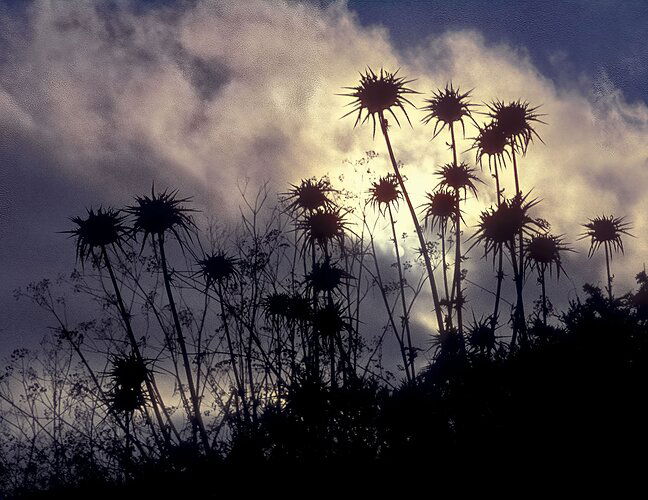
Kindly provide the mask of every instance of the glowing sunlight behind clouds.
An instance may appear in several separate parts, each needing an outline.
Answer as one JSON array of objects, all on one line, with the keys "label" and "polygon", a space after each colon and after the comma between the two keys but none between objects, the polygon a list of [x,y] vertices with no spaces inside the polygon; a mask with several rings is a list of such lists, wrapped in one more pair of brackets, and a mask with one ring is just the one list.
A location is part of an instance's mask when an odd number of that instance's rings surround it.
[{"label": "glowing sunlight behind clouds", "polygon": [[[101,188],[104,204],[123,204],[132,194],[149,189],[152,181],[195,195],[206,211],[232,212],[238,203],[236,180],[249,177],[257,184],[269,180],[277,191],[301,178],[329,173],[334,181],[344,173],[344,186],[365,193],[369,186],[355,177],[343,160],[354,160],[373,148],[382,155],[371,164],[380,173],[389,171],[381,136],[372,139],[370,124],[354,130],[352,117],[341,120],[348,99],[336,95],[343,86],[354,85],[364,67],[395,69],[416,80],[411,87],[426,94],[450,81],[466,90],[474,87],[473,102],[522,99],[541,106],[547,125],[537,126],[545,145],[536,140],[520,163],[522,186],[544,200],[534,214],[544,217],[582,253],[588,244],[574,241],[582,231],[579,224],[602,212],[629,216],[636,235],[645,235],[648,204],[643,192],[648,183],[646,145],[648,141],[648,110],[644,103],[628,103],[603,77],[597,82],[582,80],[560,88],[537,72],[522,49],[487,45],[477,32],[453,32],[423,41],[403,54],[396,52],[385,29],[360,27],[343,2],[324,9],[296,2],[249,0],[245,2],[198,2],[192,7],[168,7],[137,14],[124,2],[119,10],[104,9],[89,2],[35,2],[29,10],[26,29],[8,31],[8,56],[1,63],[0,109],[3,128],[19,128],[40,146],[42,175],[70,178],[78,190]],[[392,129],[397,158],[403,162],[416,205],[436,183],[431,173],[440,164],[450,161],[445,132],[431,143],[432,127],[421,125],[422,111],[410,110],[413,128]],[[627,255],[614,265],[619,279],[627,287],[643,262],[644,242],[639,240],[627,242]],[[480,175],[489,185],[481,190],[480,199],[469,203],[465,222],[472,226],[481,208],[493,200],[493,192],[487,168]],[[50,213],[52,227],[59,227],[66,214]],[[505,171],[507,191],[511,193],[511,171]],[[461,156],[474,164],[473,150]],[[461,141],[462,151],[471,147],[471,140]],[[602,258],[595,263],[602,278]],[[474,128],[468,126],[467,137],[475,136]],[[422,104],[424,95],[415,97],[415,103]]]}]

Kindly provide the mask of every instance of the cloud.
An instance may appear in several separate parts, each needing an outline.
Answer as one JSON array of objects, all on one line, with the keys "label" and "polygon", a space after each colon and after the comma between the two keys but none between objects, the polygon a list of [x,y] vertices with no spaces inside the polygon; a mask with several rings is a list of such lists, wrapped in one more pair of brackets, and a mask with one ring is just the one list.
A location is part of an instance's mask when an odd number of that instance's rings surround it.
[{"label": "cloud", "polygon": [[[48,273],[71,269],[74,254],[53,231],[65,228],[66,218],[92,203],[124,205],[133,195],[149,189],[152,181],[193,195],[201,209],[225,218],[233,214],[238,203],[237,180],[249,177],[254,184],[269,181],[278,189],[303,177],[330,173],[334,179],[344,174],[344,187],[366,192],[368,182],[343,161],[357,159],[367,150],[385,151],[379,136],[372,140],[370,126],[353,130],[352,119],[340,120],[346,99],[335,95],[342,86],[353,84],[364,67],[395,69],[418,80],[412,85],[424,93],[451,82],[473,91],[475,102],[519,98],[541,105],[547,124],[538,127],[545,144],[536,141],[520,165],[523,186],[544,200],[536,212],[573,242],[581,231],[579,224],[600,212],[628,216],[638,237],[646,233],[648,170],[648,109],[644,103],[628,103],[603,74],[593,81],[586,78],[550,81],[533,66],[523,48],[488,44],[478,32],[455,31],[424,40],[404,52],[395,50],[384,27],[362,27],[343,2],[322,6],[299,2],[250,0],[243,2],[195,1],[148,9],[129,2],[34,2],[19,12],[5,11],[1,45],[5,55],[0,62],[0,160],[3,176],[0,224],[5,242],[2,257],[11,275],[2,288],[2,305],[7,304],[10,289]],[[412,110],[413,128],[393,129],[393,140],[416,201],[436,184],[431,175],[437,165],[450,161],[444,134],[431,143],[431,128],[418,123],[423,112]],[[627,256],[615,259],[614,268],[621,286],[629,286],[646,250],[644,238],[627,242]],[[494,199],[491,185],[467,207],[467,223],[474,224],[481,208]],[[595,258],[586,279],[601,279],[604,271],[601,258]],[[476,259],[467,265],[481,279],[492,273]],[[372,164],[380,173],[389,170],[384,154]],[[410,231],[404,212],[399,220],[403,231]],[[511,192],[511,171],[505,171],[507,191]],[[461,155],[473,163],[473,151]],[[586,242],[573,244],[586,252]]]}]

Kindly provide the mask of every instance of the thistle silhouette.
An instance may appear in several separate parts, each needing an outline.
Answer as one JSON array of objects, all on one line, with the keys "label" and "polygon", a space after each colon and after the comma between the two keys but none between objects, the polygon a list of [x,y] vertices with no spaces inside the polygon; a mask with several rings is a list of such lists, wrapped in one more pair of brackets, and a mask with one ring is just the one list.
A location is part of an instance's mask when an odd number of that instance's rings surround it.
[{"label": "thistle silhouette", "polygon": [[398,208],[398,204],[399,200],[402,196],[397,177],[393,174],[389,174],[381,178],[378,182],[374,182],[370,191],[370,203],[383,215],[388,212],[396,260],[396,265],[398,273],[402,315],[402,322],[405,332],[409,356],[404,353],[404,343],[398,333],[394,332],[400,345],[403,349],[404,368],[409,382],[414,378],[415,374],[414,360],[412,355],[413,351],[411,331],[409,317],[409,312],[406,303],[405,280],[403,274],[400,249],[399,247],[393,210]]},{"label": "thistle silhouette", "polygon": [[586,228],[586,232],[578,239],[590,238],[590,248],[587,256],[591,258],[598,249],[603,246],[605,251],[607,278],[608,285],[607,288],[609,300],[612,300],[612,287],[613,275],[611,274],[610,263],[614,252],[624,252],[622,235],[633,236],[629,231],[632,229],[630,223],[626,222],[624,217],[618,217],[602,215],[588,220],[590,221],[582,226]]},{"label": "thistle silhouette", "polygon": [[425,125],[434,120],[433,140],[446,127],[451,128],[455,122],[460,122],[465,136],[465,125],[462,119],[467,118],[472,119],[470,108],[477,105],[467,102],[471,91],[466,92],[462,94],[458,89],[454,89],[451,82],[444,90],[438,89],[433,92],[433,97],[425,100],[427,104],[422,108],[429,112],[422,120]]},{"label": "thistle silhouette", "polygon": [[330,197],[335,191],[331,186],[328,179],[323,178],[318,180],[312,179],[302,180],[299,185],[291,185],[292,189],[287,192],[282,194],[283,199],[287,204],[287,210],[299,213],[312,212],[321,209],[330,209],[334,207],[334,204]]},{"label": "thistle silhouette", "polygon": [[315,248],[315,246],[319,246],[325,253],[328,257],[329,245],[336,241],[342,244],[345,230],[348,224],[340,210],[336,208],[330,209],[318,209],[311,213],[305,215],[302,219],[297,222],[297,229],[301,231],[305,247]]},{"label": "thistle silhouette", "polygon": [[463,195],[463,198],[466,199],[469,192],[477,198],[477,188],[476,183],[483,183],[476,174],[476,170],[463,162],[458,165],[451,164],[447,164],[439,168],[434,174],[440,178],[437,188],[450,189]]},{"label": "thistle silhouette", "polygon": [[547,270],[552,274],[555,267],[557,278],[559,278],[561,272],[564,273],[561,254],[566,251],[573,251],[563,242],[562,235],[540,234],[533,236],[525,242],[525,262],[527,266],[537,271],[538,275],[538,280],[541,286],[541,291],[543,322],[545,327],[547,324],[547,317],[548,313],[546,293],[545,275]]},{"label": "thistle silhouette", "polygon": [[515,345],[519,331],[525,332],[525,319],[522,294],[523,281],[520,262],[517,257],[515,239],[521,234],[530,238],[546,227],[542,221],[532,218],[528,211],[538,203],[536,199],[528,200],[529,193],[525,196],[517,195],[510,200],[503,199],[496,208],[492,208],[482,212],[477,232],[472,236],[475,240],[473,246],[479,243],[484,245],[485,256],[492,254],[494,264],[496,256],[500,256],[498,279],[499,280],[496,295],[494,312],[492,316],[493,329],[495,329],[499,307],[502,274],[501,267],[501,260],[504,250],[508,250],[513,270],[517,296],[516,313],[511,343],[511,347]]},{"label": "thistle silhouette", "polygon": [[133,216],[133,233],[136,237],[139,234],[143,235],[142,248],[149,237],[155,252],[159,251],[165,288],[171,311],[178,344],[180,349],[192,407],[194,412],[193,419],[198,429],[205,451],[210,450],[210,442],[204,424],[200,408],[200,399],[195,386],[191,363],[188,352],[183,331],[171,285],[172,281],[167,259],[165,246],[167,233],[173,234],[181,247],[185,248],[185,238],[191,239],[191,233],[195,226],[190,214],[195,211],[184,206],[191,198],[179,198],[176,191],[164,191],[156,193],[153,186],[150,196],[144,195],[135,198],[136,204],[127,208],[126,212]]},{"label": "thistle silhouette", "polygon": [[[76,249],[77,257],[82,263],[90,257],[98,268],[102,263],[109,275],[115,296],[116,304],[124,326],[132,351],[132,355],[136,357],[139,364],[144,364],[143,358],[131,324],[131,315],[124,302],[119,284],[108,251],[122,250],[129,230],[125,224],[125,217],[116,209],[99,207],[96,211],[91,208],[87,210],[87,216],[83,218],[78,216],[70,218],[76,227],[71,230],[64,232],[76,239]],[[177,433],[159,393],[155,380],[153,376],[145,380],[148,393],[159,426],[163,434],[167,444],[171,443],[168,428]],[[162,417],[162,413],[166,417],[167,427]]]},{"label": "thistle silhouette", "polygon": [[[440,184],[444,184],[444,180],[456,185],[451,187],[454,191],[455,254],[454,271],[451,297],[449,301],[448,320],[451,325],[452,318],[452,303],[454,302],[456,306],[458,334],[464,346],[462,308],[464,302],[461,269],[462,258],[461,247],[461,203],[460,190],[464,189],[464,197],[471,184],[475,193],[470,171],[466,165],[458,163],[455,130],[455,123],[460,123],[465,138],[465,125],[463,119],[467,118],[474,122],[470,108],[476,106],[466,101],[470,96],[470,92],[461,93],[451,85],[446,85],[445,90],[437,90],[424,108],[430,113],[422,119],[424,123],[435,122],[433,135],[433,139],[447,126],[450,132],[451,140],[450,147],[452,154],[453,161],[449,168],[441,168],[444,175]],[[442,126],[437,131],[438,125]]]},{"label": "thistle silhouette", "polygon": [[[393,169],[408,207],[419,240],[420,250],[424,260],[429,280],[439,331],[444,331],[444,324],[436,284],[425,238],[415,210],[405,186],[402,176],[391,145],[385,113],[389,112],[394,118],[398,125],[399,121],[392,108],[399,107],[409,122],[409,118],[403,104],[413,105],[406,96],[417,92],[405,86],[413,81],[382,70],[379,75],[368,69],[366,73],[361,75],[359,85],[355,87],[345,87],[353,92],[341,95],[355,98],[350,104],[354,107],[347,115],[358,112],[358,115],[354,126],[367,121],[372,116],[374,135],[377,116],[386,143]],[[362,113],[366,114],[362,120]]]}]

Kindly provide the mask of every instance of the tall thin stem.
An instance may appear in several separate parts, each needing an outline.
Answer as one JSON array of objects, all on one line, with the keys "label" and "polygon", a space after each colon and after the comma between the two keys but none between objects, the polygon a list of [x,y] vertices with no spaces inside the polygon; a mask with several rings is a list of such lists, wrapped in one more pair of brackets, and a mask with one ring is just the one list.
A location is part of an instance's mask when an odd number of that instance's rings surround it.
[{"label": "tall thin stem", "polygon": [[[116,277],[109,257],[105,246],[101,246],[101,251],[102,257],[109,274],[117,302],[118,308],[124,324],[131,348],[136,357],[137,361],[140,365],[144,366],[144,361],[133,331],[130,319],[130,315],[126,309]],[[159,427],[164,436],[166,445],[170,446],[170,437],[162,419],[160,412],[160,406],[164,413],[169,426],[174,432],[177,439],[181,439],[169,415],[158,391],[154,376],[151,372],[146,371],[145,383]]]},{"label": "tall thin stem", "polygon": [[165,251],[164,238],[164,234],[158,234],[158,245],[160,253],[164,282],[176,332],[177,339],[180,349],[194,414],[193,419],[198,428],[205,451],[209,451],[210,447],[209,440],[203,421],[200,409],[200,402],[195,388],[191,366],[181,325],[174,298],[171,287],[171,281]]},{"label": "tall thin stem", "polygon": [[542,303],[543,322],[544,326],[547,326],[547,317],[548,313],[547,306],[546,294],[545,279],[545,266],[541,263],[539,270],[539,278],[541,283]]},{"label": "tall thin stem", "polygon": [[608,287],[607,285],[608,296],[611,301],[613,297],[612,292],[612,278],[610,266],[610,252],[608,246],[608,242],[604,242],[605,252],[607,276]]},{"label": "tall thin stem", "polygon": [[[454,283],[456,290],[455,301],[456,299],[455,307],[457,318],[457,322],[458,332],[463,343],[463,324],[462,319],[463,297],[461,282],[461,264],[462,260],[461,249],[461,222],[460,199],[459,190],[455,189],[456,202],[455,211],[455,250]],[[450,122],[451,144],[453,155],[453,165],[457,169],[457,155],[454,128],[454,123]]]},{"label": "tall thin stem", "polygon": [[391,144],[387,128],[387,122],[382,111],[378,113],[383,135],[385,139],[393,169],[402,191],[410,212],[416,231],[419,241],[421,252],[423,256],[430,285],[434,308],[436,315],[439,333],[444,333],[445,331],[443,320],[443,316],[438,295],[436,284],[426,242],[420,224],[401,175]]},{"label": "tall thin stem", "polygon": [[[388,206],[388,211],[391,225],[398,270],[400,290],[401,302],[403,314],[402,319],[407,338],[408,356],[407,358],[409,362],[411,375],[412,379],[415,378],[414,360],[410,327],[408,310],[406,305],[404,279],[403,280],[402,268],[399,249],[395,227],[395,224],[390,204]],[[446,287],[446,294],[447,292],[447,285]]]}]

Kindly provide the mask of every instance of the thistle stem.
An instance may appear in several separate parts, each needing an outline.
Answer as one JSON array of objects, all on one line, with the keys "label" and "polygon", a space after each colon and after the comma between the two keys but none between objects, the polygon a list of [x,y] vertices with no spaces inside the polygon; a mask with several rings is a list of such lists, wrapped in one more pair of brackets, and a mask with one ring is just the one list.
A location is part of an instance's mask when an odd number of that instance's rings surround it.
[{"label": "thistle stem", "polygon": [[[412,346],[411,333],[409,321],[409,316],[406,304],[404,282],[401,263],[400,254],[395,227],[395,223],[390,205],[388,205],[388,211],[391,225],[398,270],[400,290],[401,302],[403,313],[402,321],[405,328],[407,339],[408,354],[407,359],[409,363],[410,374],[412,379],[415,378],[415,373],[413,351]],[[446,285],[446,295],[447,293],[447,283]]]},{"label": "thistle stem", "polygon": [[[134,335],[130,319],[130,315],[126,309],[116,278],[112,265],[105,246],[101,246],[101,253],[104,263],[109,274],[117,302],[118,308],[124,324],[131,348],[138,362],[144,367],[144,360]],[[147,371],[145,379],[145,383],[159,427],[165,439],[165,445],[170,446],[170,437],[162,419],[160,412],[160,406],[164,413],[170,429],[171,428],[179,441],[180,437],[166,409],[157,389],[153,374]]]},{"label": "thistle stem", "polygon": [[612,292],[612,278],[610,266],[610,252],[608,246],[608,242],[604,242],[605,252],[606,261],[607,279],[608,284],[607,288],[608,292],[608,296],[611,301],[613,297]]},{"label": "thistle stem", "polygon": [[410,212],[418,237],[428,276],[436,315],[439,333],[445,333],[445,330],[441,308],[431,262],[428,252],[427,245],[418,219],[398,167],[389,137],[387,126],[387,122],[384,116],[383,112],[379,112],[379,118],[383,135],[386,143],[392,165]]},{"label": "thistle stem", "polygon": [[[462,318],[463,296],[461,282],[461,263],[462,259],[461,250],[461,222],[460,199],[459,190],[455,189],[456,200],[455,227],[455,256],[454,279],[453,285],[456,287],[456,307],[457,323],[458,331],[461,341],[462,346],[465,347],[463,337],[463,323]],[[454,129],[454,123],[450,122],[451,142],[454,168],[458,168],[455,136]]]},{"label": "thistle stem", "polygon": [[158,234],[158,244],[160,253],[164,282],[177,336],[178,344],[180,348],[192,405],[194,414],[194,419],[199,431],[205,451],[209,451],[210,447],[209,440],[202,418],[199,399],[195,387],[189,358],[184,337],[171,287],[171,281],[165,251],[164,238],[164,234]]},{"label": "thistle stem", "polygon": [[539,278],[540,278],[541,285],[542,301],[543,323],[546,328],[547,325],[547,317],[548,313],[547,306],[546,294],[545,279],[545,266],[541,263],[539,272],[540,274]]}]

